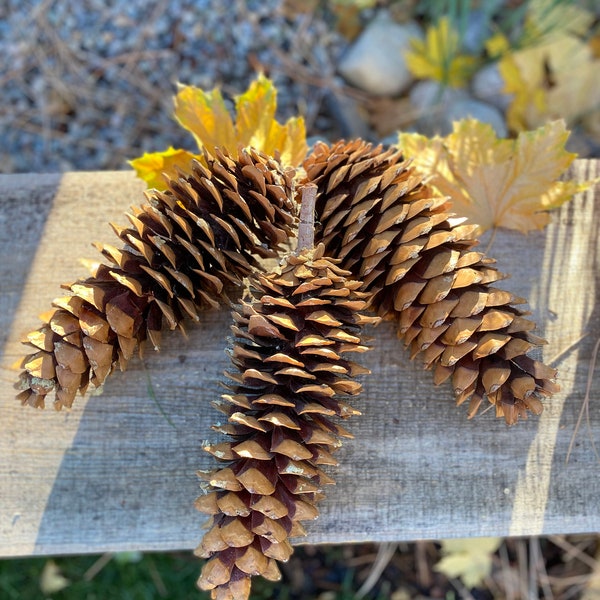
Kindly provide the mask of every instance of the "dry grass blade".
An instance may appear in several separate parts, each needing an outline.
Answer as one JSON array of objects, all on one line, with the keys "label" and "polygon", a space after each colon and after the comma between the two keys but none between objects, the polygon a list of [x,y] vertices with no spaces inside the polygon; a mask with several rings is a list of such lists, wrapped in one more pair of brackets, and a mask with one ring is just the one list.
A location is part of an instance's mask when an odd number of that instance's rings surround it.
[{"label": "dry grass blade", "polygon": [[365,597],[373,588],[381,576],[381,575],[389,563],[398,547],[398,543],[383,543],[379,545],[376,558],[372,565],[371,570],[367,578],[356,594],[354,599],[359,600]]},{"label": "dry grass blade", "polygon": [[554,600],[554,595],[548,581],[548,575],[546,569],[539,538],[535,537],[529,539],[530,563],[530,573],[531,577],[530,582],[530,594],[536,589],[535,583],[537,582],[541,586],[545,600]]},{"label": "dry grass blade", "polygon": [[517,600],[512,586],[512,570],[510,566],[510,562],[507,549],[506,544],[502,544],[499,549],[499,553],[501,564],[501,574],[502,572],[501,580],[505,583],[504,588],[505,596],[506,600]]},{"label": "dry grass blade", "polygon": [[600,337],[596,342],[593,350],[589,365],[585,394],[572,437],[569,445],[565,462],[568,464],[582,420],[585,414],[588,431],[593,449],[598,462],[600,462],[600,456],[597,449],[592,435],[589,410],[590,396],[595,368],[597,360],[598,352],[600,349]]},{"label": "dry grass blade", "polygon": [[598,569],[598,562],[576,546],[571,543],[563,536],[549,536],[548,540],[565,551],[567,554],[566,561],[570,558],[575,558],[577,559],[592,569]]}]

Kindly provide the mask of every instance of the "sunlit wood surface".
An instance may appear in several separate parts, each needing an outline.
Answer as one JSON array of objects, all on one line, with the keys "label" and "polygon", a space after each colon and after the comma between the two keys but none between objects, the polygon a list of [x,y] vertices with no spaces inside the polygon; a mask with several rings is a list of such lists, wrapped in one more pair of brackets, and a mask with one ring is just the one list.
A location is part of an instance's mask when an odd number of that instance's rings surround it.
[{"label": "sunlit wood surface", "polygon": [[[0,175],[0,345],[2,352],[0,379],[0,556],[192,548],[199,542],[204,517],[192,507],[199,488],[195,471],[213,464],[201,447],[203,439],[216,439],[209,426],[220,417],[209,403],[220,394],[219,380],[229,361],[224,352],[230,319],[227,311],[206,313],[199,326],[190,326],[187,340],[177,333],[165,337],[162,351],[132,362],[129,371],[111,376],[100,394],[78,399],[71,412],[22,408],[14,398],[13,384],[19,372],[10,367],[23,353],[19,340],[39,324],[37,317],[61,291],[58,285],[87,274],[78,258],[96,258],[92,241],[115,241],[107,221],[126,223],[121,213],[142,199],[142,184],[129,171],[54,175]],[[357,403],[363,414],[347,424],[356,436],[339,451],[340,467],[332,472],[338,483],[328,489],[319,520],[308,524],[310,543],[588,532],[600,530],[600,462],[592,443],[600,449],[600,367],[590,376],[591,357],[600,336],[600,189],[580,195],[555,213],[547,230],[527,236],[498,231],[489,254],[497,258],[499,268],[513,275],[501,286],[529,299],[540,333],[549,340],[542,358],[558,368],[562,391],[547,404],[543,415],[509,429],[489,411],[467,422],[464,407],[455,408],[449,386],[433,387],[430,374],[410,361],[387,323],[371,331],[374,349],[363,358],[374,374],[364,379],[365,393]],[[581,180],[600,175],[600,161],[580,161],[573,166],[571,176]],[[576,424],[589,384],[589,412],[575,436]],[[569,461],[566,453],[575,434]]]}]

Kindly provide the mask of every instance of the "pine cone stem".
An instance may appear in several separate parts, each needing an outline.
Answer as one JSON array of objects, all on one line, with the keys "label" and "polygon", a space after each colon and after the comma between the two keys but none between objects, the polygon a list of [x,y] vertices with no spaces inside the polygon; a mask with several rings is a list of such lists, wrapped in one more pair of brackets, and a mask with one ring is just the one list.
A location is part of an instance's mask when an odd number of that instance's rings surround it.
[{"label": "pine cone stem", "polygon": [[312,183],[308,183],[302,187],[301,198],[298,233],[297,252],[307,249],[312,249],[314,246],[314,215],[317,193],[318,189],[316,185]]}]

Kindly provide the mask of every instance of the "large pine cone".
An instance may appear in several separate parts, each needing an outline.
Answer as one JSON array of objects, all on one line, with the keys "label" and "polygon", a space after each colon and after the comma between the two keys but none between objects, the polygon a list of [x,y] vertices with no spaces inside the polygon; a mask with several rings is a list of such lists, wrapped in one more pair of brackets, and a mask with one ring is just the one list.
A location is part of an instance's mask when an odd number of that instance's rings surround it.
[{"label": "large pine cone", "polygon": [[359,336],[361,325],[380,320],[360,313],[366,306],[365,293],[357,290],[362,283],[346,279],[349,273],[339,268],[334,260],[324,258],[322,245],[315,250],[289,257],[280,274],[258,277],[252,303],[243,303],[239,312],[233,312],[235,341],[231,355],[237,372],[226,374],[234,383],[217,407],[228,416],[229,423],[214,428],[232,437],[232,441],[205,447],[218,459],[227,462],[225,467],[198,474],[210,484],[212,491],[196,500],[198,510],[213,515],[211,527],[196,551],[197,556],[208,558],[198,582],[201,589],[212,590],[212,598],[241,600],[249,596],[251,576],[259,575],[275,581],[280,576],[276,561],[288,559],[293,550],[287,538],[305,534],[301,521],[313,519],[319,514],[316,506],[323,484],[334,483],[320,467],[337,464],[331,453],[349,433],[332,420],[332,416],[347,417],[358,413],[340,398],[358,394],[362,386],[352,378],[368,371],[344,357],[347,353],[367,351]]},{"label": "large pine cone", "polygon": [[99,387],[117,364],[123,369],[141,343],[148,340],[155,349],[159,347],[161,329],[179,327],[185,317],[197,320],[199,311],[227,300],[226,291],[258,268],[256,257],[276,257],[278,248],[291,235],[295,210],[292,198],[293,172],[284,170],[276,160],[252,149],[240,151],[238,159],[217,151],[215,158],[205,153],[205,165],[195,161],[191,166],[191,172],[169,182],[166,192],[151,191],[147,195],[147,203],[127,214],[131,227],[113,227],[122,243],[120,248],[105,243],[97,246],[109,263],[93,265],[91,277],[66,286],[71,295],[53,300],[54,310],[45,315],[45,325],[27,336],[27,343],[36,351],[23,359],[19,399],[24,403],[43,408],[46,395],[56,388],[54,407],[71,406],[77,391],[84,392],[89,382]]},{"label": "large pine cone", "polygon": [[494,261],[473,250],[472,226],[452,226],[448,219],[452,216],[445,197],[436,196],[395,149],[386,150],[358,140],[349,143],[341,142],[330,146],[319,142],[305,161],[306,181],[318,184],[315,219],[320,223],[315,239],[324,243],[327,255],[342,259],[341,265],[364,283],[364,289],[373,294],[372,303],[382,317],[396,321],[399,334],[410,348],[412,358],[420,352],[426,367],[434,369],[434,381],[438,384],[451,377],[458,404],[470,399],[469,417],[474,416],[485,398],[495,405],[498,416],[513,424],[529,410],[536,414],[543,410],[539,397],[550,395],[558,389],[553,380],[557,371],[526,355],[529,351],[545,341],[530,332],[535,326],[516,305],[525,301],[489,285],[505,277],[491,265]]}]

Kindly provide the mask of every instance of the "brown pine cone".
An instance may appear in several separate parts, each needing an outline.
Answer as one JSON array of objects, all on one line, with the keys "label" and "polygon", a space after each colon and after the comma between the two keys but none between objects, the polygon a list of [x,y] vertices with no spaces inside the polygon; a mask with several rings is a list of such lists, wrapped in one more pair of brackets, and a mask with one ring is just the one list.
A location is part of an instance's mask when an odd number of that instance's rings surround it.
[{"label": "brown pine cone", "polygon": [[235,341],[230,355],[237,372],[225,374],[234,382],[217,407],[228,416],[228,423],[213,428],[232,437],[231,441],[210,445],[204,448],[227,465],[212,471],[198,473],[213,490],[197,499],[196,506],[200,511],[213,515],[211,526],[196,551],[197,556],[208,558],[198,582],[200,588],[213,591],[211,597],[220,600],[249,598],[251,576],[259,575],[276,581],[280,576],[276,560],[286,561],[293,551],[288,538],[306,534],[301,522],[318,517],[316,502],[322,496],[321,487],[334,481],[322,471],[322,465],[336,465],[332,452],[340,446],[340,437],[351,437],[347,431],[331,419],[335,416],[345,418],[359,413],[340,398],[359,394],[362,386],[352,378],[369,371],[344,357],[347,353],[367,351],[359,336],[362,324],[377,322],[379,318],[360,314],[366,306],[366,294],[357,290],[362,283],[346,279],[349,273],[337,267],[337,261],[323,257],[323,245],[288,258],[280,274],[260,275],[255,285],[254,299],[233,313]]},{"label": "brown pine cone", "polygon": [[118,363],[122,370],[141,343],[147,340],[155,349],[159,349],[161,329],[181,327],[184,318],[198,319],[198,311],[227,301],[226,288],[240,285],[243,278],[259,268],[255,257],[275,257],[279,246],[291,235],[295,209],[292,198],[293,172],[283,170],[279,162],[253,149],[241,150],[237,159],[218,151],[215,157],[205,154],[206,165],[194,161],[190,172],[168,182],[169,190],[147,192],[147,203],[127,214],[131,227],[112,226],[122,243],[120,248],[107,244],[96,245],[109,264],[95,263],[90,277],[65,286],[72,294],[53,301],[54,310],[42,316],[46,324],[27,336],[27,342],[35,351],[23,359],[19,398],[22,403],[43,408],[46,395],[56,388],[55,408],[70,407],[77,392],[84,392],[88,385],[100,386]]},{"label": "brown pine cone", "polygon": [[410,348],[411,358],[421,353],[426,367],[433,369],[436,385],[451,377],[458,405],[470,399],[468,416],[473,417],[486,397],[496,408],[496,415],[512,425],[529,410],[538,415],[542,410],[540,397],[550,395],[559,389],[553,381],[557,371],[526,355],[531,349],[546,342],[530,332],[536,326],[517,305],[525,301],[489,285],[505,277],[492,266],[495,261],[472,249],[477,242],[471,239],[473,227],[466,225],[455,226],[448,221],[452,215],[446,198],[435,195],[395,149],[385,150],[358,140],[348,143],[340,142],[330,147],[320,142],[305,161],[306,181],[318,184],[315,220],[320,223],[315,239],[325,244],[327,255],[342,259],[341,266],[365,283],[363,289],[373,294],[372,305],[382,317],[396,321],[399,334]]}]

